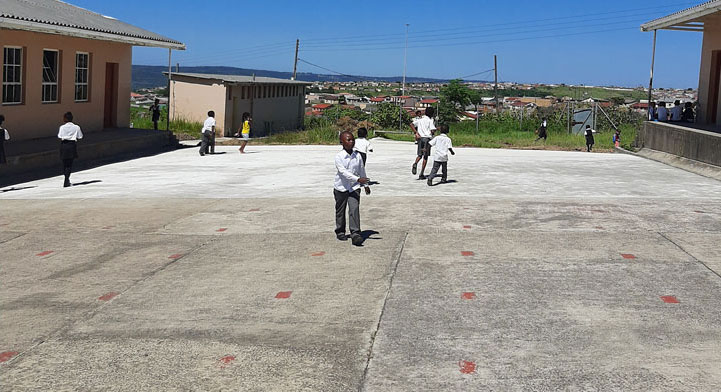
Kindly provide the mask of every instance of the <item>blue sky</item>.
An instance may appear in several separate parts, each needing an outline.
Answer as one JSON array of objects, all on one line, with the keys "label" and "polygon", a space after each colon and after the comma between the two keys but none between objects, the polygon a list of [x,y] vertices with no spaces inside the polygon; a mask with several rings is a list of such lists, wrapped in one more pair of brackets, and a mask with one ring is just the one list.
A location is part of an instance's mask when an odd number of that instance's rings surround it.
[{"label": "blue sky", "polygon": [[[373,1],[294,1],[160,0],[156,1],[68,0],[72,4],[104,14],[186,43],[187,52],[174,52],[173,63],[184,65],[221,65],[292,72],[295,38],[301,39],[300,57],[309,62],[343,73],[357,75],[390,76],[402,75],[405,23],[410,24],[407,74],[411,76],[445,78],[463,77],[493,68],[493,54],[499,55],[499,76],[501,80],[525,82],[636,86],[647,85],[651,57],[652,33],[640,33],[639,24],[703,2],[659,0],[654,2],[610,0],[603,1],[571,0],[462,1],[454,0],[377,2]],[[656,87],[697,87],[702,35],[698,33],[660,31],[657,50]],[[167,50],[152,48],[135,48],[133,64],[167,65]],[[301,62],[300,72],[331,73]],[[493,74],[487,73],[478,77],[491,79]]]}]

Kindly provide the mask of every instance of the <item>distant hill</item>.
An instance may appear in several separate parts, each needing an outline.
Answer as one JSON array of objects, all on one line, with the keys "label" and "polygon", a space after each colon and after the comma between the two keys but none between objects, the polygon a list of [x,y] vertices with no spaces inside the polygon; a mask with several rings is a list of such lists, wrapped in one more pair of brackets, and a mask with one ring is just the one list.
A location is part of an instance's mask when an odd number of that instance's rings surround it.
[{"label": "distant hill", "polygon": [[[260,77],[270,77],[284,79],[288,79],[292,76],[292,72],[284,72],[241,68],[221,66],[200,66],[196,67],[180,67],[180,72],[231,75],[245,75],[249,76],[254,74]],[[132,65],[132,89],[135,90],[142,88],[162,87],[167,85],[167,79],[161,72],[167,72],[167,67],[162,66]],[[332,82],[364,81],[393,82],[402,82],[402,76],[386,77],[348,76],[310,73],[297,73],[297,80],[313,82],[317,81]],[[410,77],[406,77],[406,83],[443,83],[449,80],[426,78]]]}]

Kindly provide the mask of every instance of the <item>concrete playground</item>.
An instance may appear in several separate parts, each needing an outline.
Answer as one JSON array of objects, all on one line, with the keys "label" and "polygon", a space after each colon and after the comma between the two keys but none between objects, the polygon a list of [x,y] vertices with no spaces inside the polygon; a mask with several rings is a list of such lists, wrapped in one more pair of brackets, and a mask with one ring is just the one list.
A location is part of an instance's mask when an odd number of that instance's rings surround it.
[{"label": "concrete playground", "polygon": [[218,147],[220,154],[202,157],[192,148],[99,167],[73,174],[74,187],[63,189],[61,176],[0,188],[0,391],[72,390],[386,391],[515,391],[538,390],[708,391],[721,390],[721,182],[630,155],[458,148],[449,163],[450,183],[430,187],[410,174],[414,144],[376,140],[367,166],[374,192],[361,200],[362,227],[367,238],[362,248],[336,240],[333,231],[333,157],[339,146],[249,146],[245,156],[232,147]]}]

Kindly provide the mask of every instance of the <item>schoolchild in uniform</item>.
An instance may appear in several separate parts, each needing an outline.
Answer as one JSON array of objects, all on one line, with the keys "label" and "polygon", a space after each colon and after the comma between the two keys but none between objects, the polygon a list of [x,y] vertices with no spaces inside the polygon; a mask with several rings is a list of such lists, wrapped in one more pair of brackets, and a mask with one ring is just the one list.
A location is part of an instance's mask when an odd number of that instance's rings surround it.
[{"label": "schoolchild in uniform", "polygon": [[214,137],[215,131],[216,121],[214,117],[215,115],[214,111],[208,111],[208,118],[204,122],[202,130],[202,137],[200,151],[199,150],[200,156],[210,153],[214,153],[214,148],[209,151],[210,146],[212,141]]},{"label": "schoolchild in uniform", "polygon": [[358,129],[357,134],[358,136],[355,141],[354,151],[360,152],[363,162],[365,167],[367,160],[367,152],[373,152],[370,142],[367,139],[367,135],[368,133],[366,128],[363,127]]},{"label": "schoolchild in uniform", "polygon": [[439,168],[442,168],[442,176],[441,183],[447,183],[447,174],[448,152],[455,156],[455,153],[452,147],[452,140],[448,137],[449,129],[448,125],[444,124],[439,127],[440,131],[440,135],[434,138],[429,142],[430,146],[434,147],[434,162],[432,170],[427,179],[428,186],[433,186],[432,181],[437,175]]},{"label": "schoolchild in uniform", "polygon": [[547,119],[544,117],[542,120],[542,122],[537,131],[538,136],[536,140],[534,141],[537,141],[541,139],[544,139],[544,143],[547,139]]},{"label": "schoolchild in uniform", "polygon": [[593,134],[593,130],[592,130],[590,125],[586,125],[585,134],[586,144],[587,148],[587,152],[591,152],[592,149],[595,142]]},{"label": "schoolchild in uniform", "polygon": [[424,174],[430,152],[430,147],[429,143],[436,128],[433,118],[435,114],[434,108],[430,107],[425,109],[425,115],[411,124],[412,129],[418,142],[417,155],[411,171],[413,175],[417,174],[417,166],[419,161],[423,159],[422,167],[419,177],[420,180],[427,178]]},{"label": "schoolchild in uniform", "polygon": [[77,150],[77,141],[83,138],[83,134],[80,127],[73,123],[73,116],[71,112],[64,113],[64,124],[59,127],[58,137],[60,140],[60,155],[63,165],[63,173],[65,178],[64,183],[64,187],[71,187],[70,179],[73,161],[78,157]]},{"label": "schoolchild in uniform", "polygon": [[154,100],[154,104],[150,106],[149,110],[152,114],[152,121],[154,126],[154,130],[158,130],[158,122],[160,118],[160,102],[157,98]]},{"label": "schoolchild in uniform", "polygon": [[361,234],[359,205],[360,201],[360,190],[361,186],[365,187],[366,194],[370,196],[369,180],[360,153],[353,150],[355,143],[354,135],[349,131],[345,131],[340,134],[340,140],[343,149],[335,155],[335,164],[337,171],[334,181],[335,214],[336,226],[335,231],[337,239],[344,241],[349,237],[345,234],[346,222],[346,206],[348,210],[350,232],[353,245],[360,246],[364,242]]},{"label": "schoolchild in uniform", "polygon": [[4,123],[5,117],[2,115],[0,115],[0,164],[5,164],[7,163],[6,156],[4,149],[4,142],[10,139],[10,137],[9,133],[6,129],[2,127],[3,121]]}]

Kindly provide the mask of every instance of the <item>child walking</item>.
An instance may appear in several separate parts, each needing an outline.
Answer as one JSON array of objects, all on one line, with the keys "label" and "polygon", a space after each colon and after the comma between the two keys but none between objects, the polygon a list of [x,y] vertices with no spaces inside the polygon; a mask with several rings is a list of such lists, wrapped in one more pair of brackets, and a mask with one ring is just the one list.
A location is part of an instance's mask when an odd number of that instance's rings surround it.
[{"label": "child walking", "polygon": [[593,134],[593,130],[592,130],[590,125],[586,125],[585,134],[586,144],[587,148],[587,152],[591,152],[594,144],[595,144],[595,142]]},{"label": "child walking", "polygon": [[6,156],[4,148],[4,142],[10,139],[10,136],[8,131],[2,127],[2,125],[5,119],[4,115],[0,115],[0,164],[5,164],[7,163]]},{"label": "child walking", "polygon": [[355,142],[354,150],[360,153],[365,167],[367,160],[367,152],[373,152],[371,145],[367,138],[368,133],[366,128],[363,127],[358,129],[357,134],[358,136]]},{"label": "child walking", "polygon": [[214,111],[208,111],[208,117],[205,121],[201,132],[202,136],[200,151],[199,150],[200,156],[204,156],[206,154],[214,154],[214,137],[216,124],[215,115]]},{"label": "child walking", "polygon": [[429,142],[429,145],[434,147],[434,162],[432,170],[427,179],[428,186],[432,186],[432,179],[437,176],[439,168],[442,168],[442,176],[441,183],[447,183],[447,174],[448,152],[455,156],[455,153],[452,148],[452,140],[448,137],[449,129],[448,125],[444,124],[439,126],[440,134]]},{"label": "child walking", "polygon": [[251,125],[251,118],[250,113],[244,112],[242,116],[242,124],[241,129],[239,133],[242,139],[241,146],[239,149],[239,153],[244,154],[244,150],[249,140]]},{"label": "child walking", "polygon": [[354,135],[349,131],[343,131],[340,136],[340,142],[344,148],[335,155],[335,164],[337,171],[334,181],[335,215],[336,225],[335,233],[338,240],[344,241],[348,239],[345,233],[346,223],[346,207],[348,207],[349,225],[352,243],[356,246],[362,245],[363,239],[361,234],[359,205],[360,201],[360,189],[363,185],[368,196],[371,192],[367,184],[369,183],[360,153],[353,150],[355,143]]},{"label": "child walking", "polygon": [[417,172],[417,165],[422,158],[422,166],[420,174],[418,178],[420,180],[427,179],[424,174],[430,152],[430,148],[429,143],[436,128],[433,118],[436,112],[432,106],[425,109],[425,115],[411,124],[411,128],[413,131],[418,144],[417,151],[417,156],[412,166],[412,170],[411,171],[414,176]]},{"label": "child walking", "polygon": [[620,141],[621,139],[620,130],[616,130],[616,132],[614,133],[612,141],[613,141],[615,147],[620,147]]},{"label": "child walking", "polygon": [[80,127],[73,123],[73,116],[71,112],[68,112],[63,115],[64,124],[59,127],[58,138],[61,142],[60,147],[60,157],[63,163],[64,187],[69,187],[72,185],[69,180],[71,173],[74,159],[78,158],[77,147],[77,141],[83,138],[83,134]]}]

